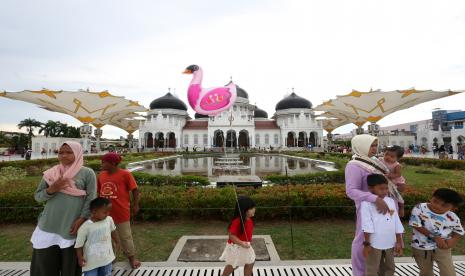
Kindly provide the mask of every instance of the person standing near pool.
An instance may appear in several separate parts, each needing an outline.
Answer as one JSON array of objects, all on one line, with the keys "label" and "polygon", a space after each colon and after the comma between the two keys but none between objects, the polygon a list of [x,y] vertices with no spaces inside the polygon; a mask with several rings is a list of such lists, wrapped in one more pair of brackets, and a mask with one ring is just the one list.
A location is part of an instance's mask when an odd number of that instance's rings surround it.
[{"label": "person standing near pool", "polygon": [[389,211],[389,207],[383,199],[369,192],[367,181],[367,176],[375,172],[382,173],[380,169],[385,170],[385,166],[378,159],[374,158],[378,151],[378,142],[377,137],[365,134],[354,136],[351,142],[352,146],[352,150],[354,154],[351,161],[347,165],[345,169],[346,192],[347,196],[355,202],[356,210],[356,228],[355,237],[353,241],[351,254],[352,258],[352,270],[354,276],[365,276],[365,259],[363,255],[364,241],[364,234],[361,225],[361,216],[360,211],[361,202],[364,201],[375,203],[377,209],[380,213],[385,214]]},{"label": "person standing near pool", "polygon": [[[111,152],[106,154],[101,158],[102,164],[102,170],[98,176],[98,190],[99,196],[109,199],[112,203],[112,208],[110,214],[114,221],[121,244],[124,253],[128,259],[129,263],[134,270],[141,266],[141,262],[135,257],[136,253],[130,224],[131,208],[132,206],[132,215],[135,216],[139,209],[139,192],[136,181],[130,171],[117,167],[122,160],[117,153]],[[132,205],[130,198],[131,192],[133,198]]]},{"label": "person standing near pool", "polygon": [[96,196],[96,177],[93,170],[83,166],[83,148],[78,142],[67,141],[60,148],[58,154],[59,164],[44,172],[43,177],[34,195],[35,200],[40,203],[45,203],[45,207],[38,220],[38,224],[31,237],[33,248],[30,272],[30,276],[57,276],[61,275],[74,276],[81,276],[82,274],[74,247],[77,232],[81,224],[85,222],[90,215],[89,207],[90,203]]}]

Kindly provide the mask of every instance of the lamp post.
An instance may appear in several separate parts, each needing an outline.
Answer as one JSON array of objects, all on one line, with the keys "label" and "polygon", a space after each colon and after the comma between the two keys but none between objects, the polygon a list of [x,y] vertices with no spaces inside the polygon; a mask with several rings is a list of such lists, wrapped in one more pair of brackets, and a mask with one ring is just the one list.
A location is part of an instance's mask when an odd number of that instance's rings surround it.
[{"label": "lamp post", "polygon": [[357,135],[364,134],[364,130],[362,126],[358,126],[356,130],[356,133]]},{"label": "lamp post", "polygon": [[132,151],[133,147],[133,141],[134,137],[132,133],[129,133],[127,136],[128,141],[128,145],[129,151]]},{"label": "lamp post", "polygon": [[83,147],[84,153],[89,153],[90,151],[90,145],[89,140],[92,134],[92,128],[88,123],[84,123],[80,128],[80,134],[83,139]]},{"label": "lamp post", "polygon": [[368,126],[368,130],[370,134],[374,136],[378,136],[379,132],[380,132],[379,125],[374,122],[373,122],[369,125]]},{"label": "lamp post", "polygon": [[101,151],[100,138],[102,137],[103,131],[101,128],[96,128],[94,131],[94,135],[96,138],[96,148],[97,152],[100,152]]}]

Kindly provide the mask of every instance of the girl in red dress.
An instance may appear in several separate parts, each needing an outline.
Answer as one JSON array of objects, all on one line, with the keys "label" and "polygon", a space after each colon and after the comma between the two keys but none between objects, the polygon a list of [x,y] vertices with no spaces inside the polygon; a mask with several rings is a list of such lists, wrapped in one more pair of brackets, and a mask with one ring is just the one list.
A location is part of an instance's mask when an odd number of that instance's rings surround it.
[{"label": "girl in red dress", "polygon": [[226,246],[220,260],[227,262],[222,275],[223,276],[229,276],[238,266],[244,266],[244,276],[251,276],[255,260],[255,253],[251,245],[254,223],[252,219],[255,214],[255,202],[250,198],[246,196],[239,196],[237,199],[234,216],[228,228],[229,236]]}]

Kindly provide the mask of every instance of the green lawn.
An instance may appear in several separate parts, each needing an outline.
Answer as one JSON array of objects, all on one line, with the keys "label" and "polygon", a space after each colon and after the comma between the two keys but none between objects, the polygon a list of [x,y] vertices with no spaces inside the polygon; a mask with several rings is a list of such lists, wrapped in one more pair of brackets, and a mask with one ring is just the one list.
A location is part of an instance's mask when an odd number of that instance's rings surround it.
[{"label": "green lawn", "polygon": [[427,167],[421,166],[409,166],[407,165],[402,167],[402,175],[407,179],[407,184],[418,189],[425,188],[429,188],[432,186],[452,184],[465,184],[465,171],[459,170],[447,170]]},{"label": "green lawn", "polygon": [[[354,222],[347,220],[323,220],[325,221],[294,222],[293,226],[294,240],[294,253],[292,249],[290,227],[288,221],[261,222],[257,221],[254,234],[263,234],[270,235],[282,260],[301,259],[319,259],[350,258],[350,249],[354,231]],[[166,261],[179,238],[184,235],[225,235],[227,223],[220,221],[175,221],[177,222],[137,223],[133,226],[133,233],[139,257],[144,261]],[[0,261],[29,261],[31,254],[30,236],[35,226],[30,224],[21,224],[19,225],[1,225],[0,240]],[[465,242],[463,238],[454,250],[454,255],[465,255]],[[408,246],[410,239],[410,228],[406,227],[407,233],[405,237]],[[407,246],[405,256],[410,256],[410,250]]]}]

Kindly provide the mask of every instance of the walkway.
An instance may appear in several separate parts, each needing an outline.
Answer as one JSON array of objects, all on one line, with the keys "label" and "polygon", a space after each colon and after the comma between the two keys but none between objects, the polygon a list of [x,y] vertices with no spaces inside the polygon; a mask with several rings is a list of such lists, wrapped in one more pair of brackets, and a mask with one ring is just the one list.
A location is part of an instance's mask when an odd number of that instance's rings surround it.
[{"label": "walkway", "polygon": [[[284,261],[272,264],[264,263],[257,263],[254,269],[254,275],[259,276],[351,276],[351,266],[347,264],[348,260],[322,260],[320,261]],[[222,263],[173,263],[162,262],[158,263],[143,263],[143,267],[137,270],[131,270],[125,267],[125,263],[117,263],[114,270],[113,276],[220,276],[223,268]],[[28,263],[24,262],[22,263],[0,263],[0,276],[29,276]],[[395,275],[402,276],[414,276],[419,274],[418,269],[412,258],[399,258]],[[457,276],[465,276],[465,257],[454,257]],[[242,276],[244,272],[240,269],[235,272],[233,276]],[[435,266],[435,275],[439,276],[439,271]]]}]

